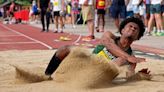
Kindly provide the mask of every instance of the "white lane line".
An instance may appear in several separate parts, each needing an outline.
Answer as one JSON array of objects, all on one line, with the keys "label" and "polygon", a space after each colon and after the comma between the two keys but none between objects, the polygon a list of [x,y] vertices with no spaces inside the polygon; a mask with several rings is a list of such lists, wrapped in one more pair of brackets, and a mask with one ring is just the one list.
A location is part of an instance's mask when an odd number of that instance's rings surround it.
[{"label": "white lane line", "polygon": [[81,37],[81,33],[78,38],[76,38],[78,39],[74,41],[73,44],[78,43],[80,40],[82,36]]},{"label": "white lane line", "polygon": [[0,42],[1,46],[3,44],[7,45],[5,44],[25,44],[34,43],[38,43],[36,42]]},{"label": "white lane line", "polygon": [[35,42],[39,43],[44,46],[48,48],[49,49],[54,49],[52,47],[38,40],[32,38],[26,35],[16,31],[17,30],[14,30],[8,27],[1,24],[0,23],[1,26],[13,32],[23,36]]}]

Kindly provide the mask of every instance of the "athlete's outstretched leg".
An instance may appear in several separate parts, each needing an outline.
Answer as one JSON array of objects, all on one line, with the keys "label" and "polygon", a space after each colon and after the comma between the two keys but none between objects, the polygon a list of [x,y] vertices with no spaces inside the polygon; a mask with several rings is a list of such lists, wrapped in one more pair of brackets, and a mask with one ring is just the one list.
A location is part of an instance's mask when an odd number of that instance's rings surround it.
[{"label": "athlete's outstretched leg", "polygon": [[46,69],[45,74],[51,76],[56,69],[57,69],[59,65],[62,61],[70,52],[70,46],[65,46],[60,48],[55,52],[55,53],[51,59]]}]

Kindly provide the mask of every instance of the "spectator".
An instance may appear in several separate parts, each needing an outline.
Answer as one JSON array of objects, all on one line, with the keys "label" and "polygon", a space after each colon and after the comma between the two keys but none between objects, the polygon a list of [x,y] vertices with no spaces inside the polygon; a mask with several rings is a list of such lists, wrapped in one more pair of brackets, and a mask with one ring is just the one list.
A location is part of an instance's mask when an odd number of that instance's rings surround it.
[{"label": "spectator", "polygon": [[[97,2],[96,6],[98,17],[97,26],[96,31],[98,32],[101,31],[99,32],[104,32],[105,20],[105,15],[106,9],[108,5],[108,0],[96,0],[96,4]],[[102,24],[102,26],[100,29],[100,24]],[[102,19],[102,23],[101,21]]]},{"label": "spectator", "polygon": [[148,27],[148,22],[150,18],[150,0],[146,0],[144,1],[146,5],[146,12],[145,25],[146,29],[145,27],[146,32]]},{"label": "spectator", "polygon": [[62,11],[63,9],[63,14],[61,15],[63,20],[63,28],[65,28],[66,17],[67,13],[67,7],[68,3],[67,0],[64,0],[63,3],[63,7]]},{"label": "spectator", "polygon": [[87,26],[89,33],[89,37],[88,35],[85,39],[84,37],[83,40],[89,41],[95,38],[94,33],[94,14],[95,2],[96,4],[95,0],[79,0],[79,3],[82,7],[81,6],[82,10],[82,14],[84,22],[83,23],[87,22]]},{"label": "spectator", "polygon": [[140,5],[140,1],[142,0],[132,0],[133,10],[134,16],[136,17],[140,17],[140,13],[139,15],[140,11],[139,7]]},{"label": "spectator", "polygon": [[140,0],[139,7],[139,18],[140,18],[144,21],[146,17],[146,6],[143,0]]},{"label": "spectator", "polygon": [[164,28],[164,0],[162,0],[161,7],[162,15],[162,17],[163,21],[162,19],[163,26]]},{"label": "spectator", "polygon": [[150,17],[148,24],[148,26],[147,35],[151,35],[151,29],[153,22],[154,18],[156,23],[157,29],[157,31],[153,33],[156,33],[157,36],[163,36],[164,35],[164,31],[162,22],[161,9],[161,0],[151,0],[150,13],[151,14]]},{"label": "spectator", "polygon": [[[49,9],[50,4],[50,0],[38,0],[38,5],[41,11],[41,19],[42,27],[42,31],[40,32],[42,32],[46,31],[45,28],[45,18],[47,11],[48,7]],[[46,24],[47,27],[47,33],[49,29],[49,22],[46,22],[47,26]],[[47,16],[46,21],[49,21],[50,18],[48,17]]]},{"label": "spectator", "polygon": [[10,22],[9,21],[10,25],[14,19],[14,12],[15,6],[15,2],[13,1],[10,6],[9,9],[9,14],[10,20],[9,18]]},{"label": "spectator", "polygon": [[71,12],[72,24],[73,28],[77,27],[75,25],[76,18],[77,20],[77,16],[79,13],[79,0],[71,0]]},{"label": "spectator", "polygon": [[[55,24],[54,33],[60,32],[63,33],[63,22],[64,8],[64,0],[53,0],[49,1],[53,4],[53,11],[52,9],[54,18],[55,21]],[[59,29],[59,25],[60,23],[60,27]]]},{"label": "spectator", "polygon": [[1,16],[2,17],[4,18],[4,9],[2,8],[0,8]]},{"label": "spectator", "polygon": [[33,0],[32,5],[32,21],[37,22],[39,12],[38,11],[38,7],[35,0]]},{"label": "spectator", "polygon": [[133,8],[132,1],[134,0],[126,0],[126,7],[127,5],[126,9],[127,13],[126,11],[126,17],[129,18],[127,17],[131,17],[135,14],[133,12]]},{"label": "spectator", "polygon": [[111,6],[110,9],[111,15],[114,20],[116,28],[117,28],[117,33],[118,31],[120,22],[120,18],[123,19],[127,18],[126,17],[126,8],[125,1],[123,0],[108,0],[111,2]]}]

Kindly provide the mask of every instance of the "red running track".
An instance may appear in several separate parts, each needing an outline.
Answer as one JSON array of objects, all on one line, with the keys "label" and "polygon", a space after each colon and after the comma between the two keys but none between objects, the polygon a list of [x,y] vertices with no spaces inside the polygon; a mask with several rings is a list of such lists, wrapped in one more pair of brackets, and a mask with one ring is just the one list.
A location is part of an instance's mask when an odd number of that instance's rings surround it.
[{"label": "red running track", "polygon": [[[43,32],[39,31],[42,29],[34,27],[33,27],[29,25],[23,24],[14,24],[10,25],[8,24],[4,24],[0,23],[0,48],[1,52],[3,50],[36,50],[51,49],[55,49],[65,45],[72,45],[88,44],[93,46],[89,46],[87,47],[92,47],[96,45],[98,41],[99,40],[95,40],[88,42],[81,41],[84,36],[71,34],[67,33],[53,33],[52,31],[48,32]],[[69,41],[62,41],[58,39],[62,36],[71,38],[71,40]]]},{"label": "red running track", "polygon": [[[84,44],[84,46],[89,47],[93,47],[99,42],[98,39],[90,41],[91,42],[86,42],[82,41],[82,39],[84,36],[77,35],[66,33],[53,33],[52,31],[48,32],[40,32],[41,29],[39,28],[33,27],[29,25],[21,24],[3,25],[5,24],[0,23],[0,51],[5,50],[32,50],[55,49],[65,45],[80,45]],[[164,55],[164,49],[155,48],[151,47],[134,44],[132,45],[132,49],[137,50],[142,52],[151,53],[157,54]],[[62,41],[58,40],[61,36],[68,37],[72,39],[73,40],[67,41]],[[87,45],[87,46],[85,45],[86,43]]]}]

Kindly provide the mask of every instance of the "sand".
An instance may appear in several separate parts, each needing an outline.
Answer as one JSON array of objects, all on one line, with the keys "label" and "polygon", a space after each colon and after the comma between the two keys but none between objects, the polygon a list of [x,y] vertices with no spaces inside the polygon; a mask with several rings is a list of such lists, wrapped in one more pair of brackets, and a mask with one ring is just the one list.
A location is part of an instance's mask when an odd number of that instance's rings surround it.
[{"label": "sand", "polygon": [[[138,65],[136,69],[136,71],[140,70],[140,69],[148,67],[151,71],[152,77],[153,77],[150,81],[146,80],[140,80],[128,82],[125,79],[125,72],[123,71],[113,82],[109,83],[109,86],[106,81],[107,81],[107,77],[106,79],[100,79],[103,78],[108,75],[99,76],[99,78],[92,76],[94,75],[93,71],[95,70],[87,67],[88,68],[83,71],[80,70],[79,76],[77,70],[78,72],[79,67],[75,68],[76,73],[72,73],[75,75],[73,75],[72,76],[70,72],[64,74],[71,76],[72,77],[67,77],[65,80],[59,81],[60,77],[56,74],[51,75],[55,79],[51,80],[47,80],[47,76],[44,75],[45,68],[46,68],[51,58],[55,51],[56,50],[35,50],[21,51],[13,50],[11,51],[1,51],[0,54],[0,92],[121,92],[119,91],[126,92],[164,92],[164,60],[162,60],[151,58],[146,57],[146,58],[148,62],[140,63]],[[102,65],[95,65],[98,67],[95,67],[96,71],[101,71],[101,69],[96,69],[101,67],[104,65],[100,64]],[[20,70],[21,73],[22,71],[26,74],[18,75],[19,71],[16,71],[16,67]],[[58,71],[55,72],[60,74],[60,71],[64,68],[56,70]],[[96,85],[92,88],[89,88],[90,85]],[[74,71],[69,69],[68,67],[68,71]],[[104,71],[100,73],[104,74]],[[97,76],[99,74],[94,74]],[[143,57],[145,56],[141,56],[139,57]],[[92,64],[89,65],[92,66]],[[62,82],[65,81],[67,82]],[[98,85],[100,84],[101,86]]]}]

